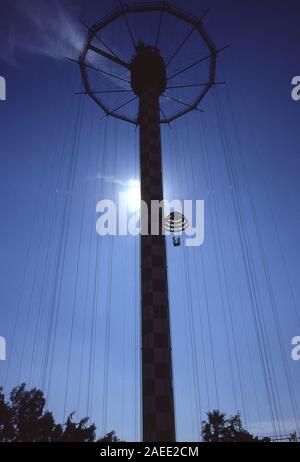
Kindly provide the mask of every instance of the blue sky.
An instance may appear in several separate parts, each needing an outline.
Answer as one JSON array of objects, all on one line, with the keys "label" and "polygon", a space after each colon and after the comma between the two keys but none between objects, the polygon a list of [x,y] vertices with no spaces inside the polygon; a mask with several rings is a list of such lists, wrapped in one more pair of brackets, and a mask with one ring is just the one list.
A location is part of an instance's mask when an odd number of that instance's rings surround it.
[{"label": "blue sky", "polygon": [[[227,83],[214,89],[202,103],[203,113],[193,113],[162,129],[165,195],[173,199],[205,199],[205,242],[201,248],[175,247],[168,240],[168,258],[177,430],[178,440],[198,440],[200,431],[199,426],[207,411],[217,407],[231,415],[239,410],[248,429],[259,434],[285,434],[300,427],[299,408],[300,363],[291,360],[291,338],[300,334],[299,291],[298,277],[299,271],[299,118],[300,104],[291,100],[291,79],[299,73],[298,52],[300,8],[297,1],[188,1],[171,2],[197,16],[210,7],[205,23],[218,48],[230,44],[218,60],[217,79]],[[22,382],[42,388],[58,420],[75,409],[79,416],[89,415],[100,433],[114,429],[123,440],[138,440],[140,432],[139,377],[139,244],[135,237],[98,237],[96,233],[96,203],[103,198],[113,199],[131,179],[138,179],[138,131],[126,123],[103,118],[100,109],[85,96],[74,95],[83,88],[77,67],[64,60],[64,56],[77,57],[86,33],[78,18],[92,25],[114,7],[111,1],[2,1],[0,72],[7,80],[7,101],[0,103],[1,158],[0,187],[1,226],[0,292],[1,296],[0,333],[7,340],[8,360],[0,363],[0,381],[8,389]],[[125,25],[117,24],[108,37],[113,46],[129,60],[132,53]],[[169,22],[163,29],[161,47],[166,56],[186,31]],[[200,52],[193,38],[190,47],[182,50],[178,65],[187,63]],[[150,22],[132,20],[132,28],[149,39],[153,31]],[[103,78],[97,81],[99,88],[113,83]],[[198,78],[197,70],[187,78]]]}]

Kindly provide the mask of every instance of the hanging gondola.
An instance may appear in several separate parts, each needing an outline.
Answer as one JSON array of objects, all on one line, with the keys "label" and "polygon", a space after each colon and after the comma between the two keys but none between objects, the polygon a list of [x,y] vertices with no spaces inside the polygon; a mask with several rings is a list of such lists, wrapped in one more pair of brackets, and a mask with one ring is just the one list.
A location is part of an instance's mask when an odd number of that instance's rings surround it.
[{"label": "hanging gondola", "polygon": [[173,211],[165,218],[165,222],[164,229],[169,232],[173,235],[173,243],[174,247],[177,247],[181,245],[181,236],[183,231],[187,229],[188,225],[188,221],[184,216],[184,215],[179,212],[175,212]]}]

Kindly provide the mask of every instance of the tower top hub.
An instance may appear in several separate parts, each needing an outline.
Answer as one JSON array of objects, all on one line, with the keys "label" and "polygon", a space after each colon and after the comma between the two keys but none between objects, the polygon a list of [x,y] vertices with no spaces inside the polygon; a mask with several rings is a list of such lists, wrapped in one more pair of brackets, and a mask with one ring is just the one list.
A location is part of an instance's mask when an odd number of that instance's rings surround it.
[{"label": "tower top hub", "polygon": [[165,63],[160,54],[159,49],[143,43],[139,43],[136,49],[137,52],[132,61],[130,66],[131,70],[131,83],[132,89],[136,95],[140,96],[147,91],[151,90],[159,96],[163,93],[166,87],[167,80]]},{"label": "tower top hub", "polygon": [[[199,19],[177,8],[169,1],[134,2],[124,3],[120,0],[120,7],[113,10],[92,26],[88,28],[87,36],[77,61],[80,67],[85,93],[90,96],[106,115],[134,124],[135,126],[140,125],[140,105],[135,103],[147,93],[156,98],[160,111],[159,120],[161,124],[169,123],[196,109],[212,87],[219,82],[215,82],[216,73],[217,55],[222,49],[218,50],[206,30],[202,21],[206,13]],[[124,49],[117,52],[100,37],[105,28],[109,29],[112,24],[122,16],[135,52],[130,61],[124,60],[122,55],[128,52],[127,44],[124,40]],[[165,29],[165,16],[170,20],[179,21],[177,26],[188,26],[189,32],[173,52],[169,50],[165,62],[161,55],[161,35]],[[135,32],[143,32],[143,27],[137,27],[136,31],[131,27],[139,21],[139,13],[147,14],[156,12],[161,14],[151,15],[152,19],[159,18],[159,24],[152,24],[156,33],[156,40],[150,45],[143,43],[143,39],[139,42]],[[200,42],[207,55],[188,65],[180,67],[177,59],[177,66],[175,60],[190,37],[200,46]],[[187,72],[196,66],[200,69],[198,73],[201,83],[189,84],[188,80],[178,85],[173,79]],[[112,84],[115,80],[116,87],[106,91],[94,91],[95,71],[102,75],[103,85],[108,83],[104,81],[109,77]],[[103,69],[104,61],[96,62],[96,54],[114,64],[114,68],[110,71]],[[182,89],[190,87],[190,92],[180,92],[183,98],[164,93],[176,89]],[[115,92],[120,93],[119,97],[111,101],[106,94]],[[122,93],[130,92],[135,93],[125,102]],[[117,84],[117,80],[130,85],[121,89]],[[168,105],[164,111],[167,100],[173,101],[173,105]],[[89,58],[93,52],[93,66]],[[200,66],[204,61],[208,66]],[[119,71],[114,72],[117,64]],[[129,15],[135,19],[129,21]],[[185,102],[185,96],[190,100]],[[178,70],[172,72],[172,68]]]}]

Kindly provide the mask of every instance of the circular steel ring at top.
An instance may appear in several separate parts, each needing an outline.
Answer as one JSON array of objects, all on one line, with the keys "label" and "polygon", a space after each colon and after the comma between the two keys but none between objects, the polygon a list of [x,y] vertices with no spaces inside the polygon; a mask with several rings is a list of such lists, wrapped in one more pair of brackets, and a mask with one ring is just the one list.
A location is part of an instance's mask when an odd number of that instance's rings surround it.
[{"label": "circular steel ring at top", "polygon": [[[118,110],[108,107],[96,93],[92,90],[87,69],[94,68],[86,62],[87,52],[93,48],[92,42],[99,32],[123,15],[138,13],[144,13],[161,11],[189,24],[198,32],[199,36],[206,45],[209,51],[209,55],[202,59],[209,61],[209,77],[207,82],[201,87],[202,89],[193,102],[181,110],[175,112],[169,116],[165,116],[160,119],[160,123],[169,123],[186,114],[191,111],[196,110],[199,104],[203,99],[214,84],[216,75],[216,64],[218,51],[202,23],[199,19],[175,7],[167,1],[162,2],[136,3],[124,4],[120,7],[115,9],[90,28],[79,57],[78,62],[84,85],[85,91],[108,116],[114,117],[136,125],[139,123],[138,116],[134,117],[124,114]],[[130,63],[122,63],[130,70]]]}]

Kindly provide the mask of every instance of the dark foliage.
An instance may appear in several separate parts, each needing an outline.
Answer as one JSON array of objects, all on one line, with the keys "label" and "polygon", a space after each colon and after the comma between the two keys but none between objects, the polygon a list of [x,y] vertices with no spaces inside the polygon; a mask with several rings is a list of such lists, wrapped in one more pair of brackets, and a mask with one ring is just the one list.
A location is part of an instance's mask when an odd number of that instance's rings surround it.
[{"label": "dark foliage", "polygon": [[[77,423],[73,421],[74,414],[70,414],[65,424],[56,424],[52,412],[44,410],[46,402],[43,392],[35,388],[26,391],[26,384],[20,386],[14,388],[10,394],[9,401],[5,401],[5,397],[3,392],[3,388],[0,388],[0,442],[94,442],[96,439],[96,428],[94,424],[88,425],[88,417],[82,419]],[[100,442],[115,442],[119,441],[115,432],[111,432],[98,440]]]},{"label": "dark foliage", "polygon": [[207,421],[202,421],[202,437],[203,441],[208,442],[267,442],[271,440],[268,438],[264,438],[260,440],[252,435],[246,430],[243,427],[239,413],[226,419],[226,414],[219,411],[220,410],[215,410],[207,413]]},{"label": "dark foliage", "polygon": [[108,433],[107,434],[99,439],[98,438],[98,442],[108,443],[109,442],[118,442],[120,441],[114,431]]}]

